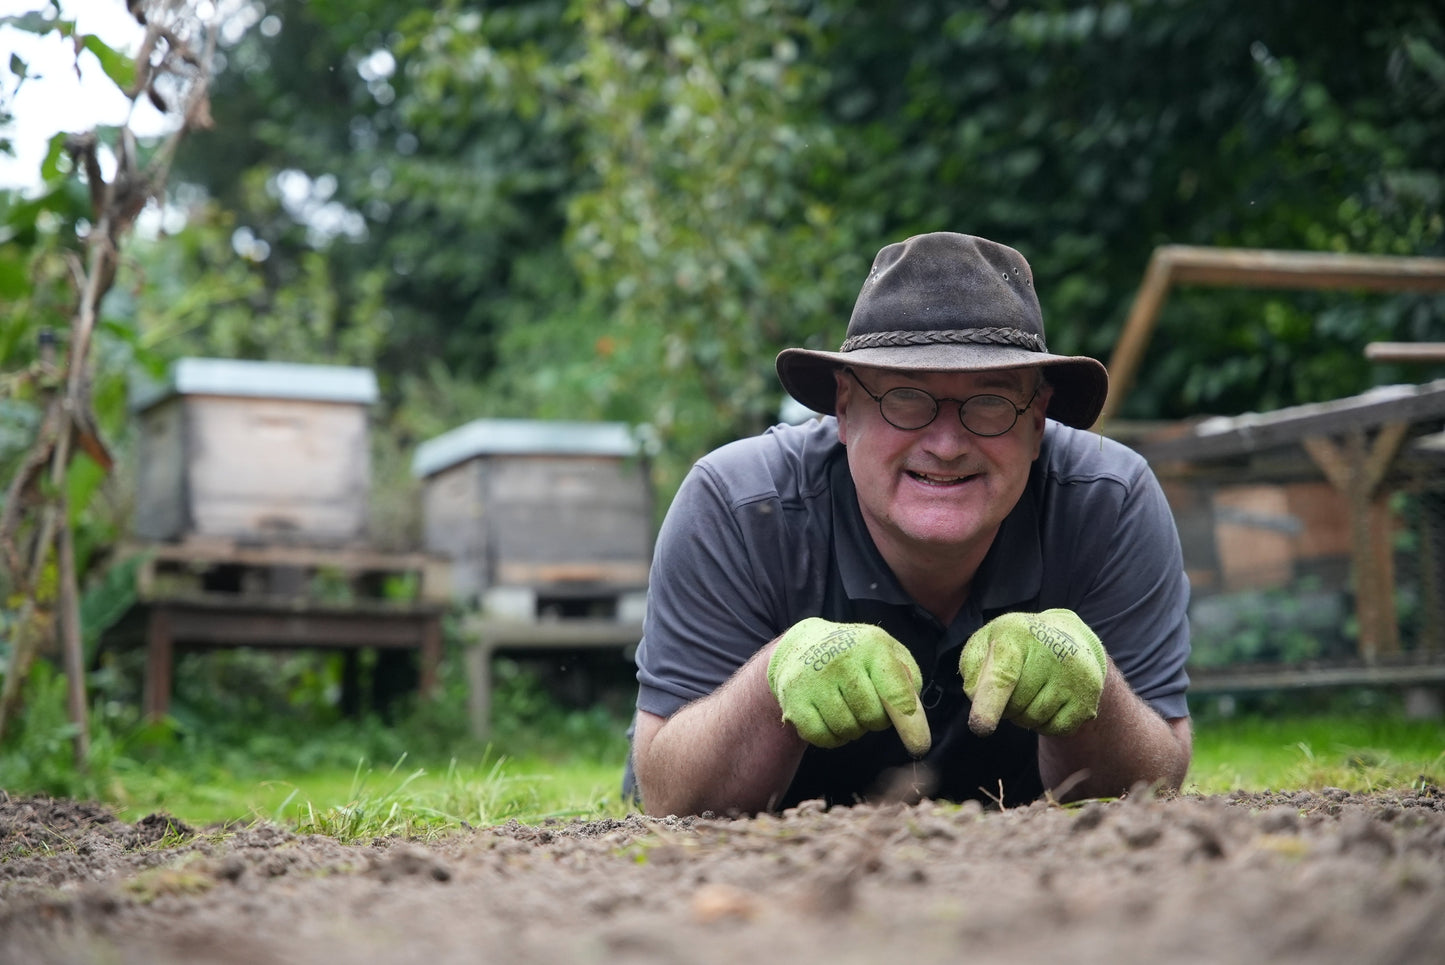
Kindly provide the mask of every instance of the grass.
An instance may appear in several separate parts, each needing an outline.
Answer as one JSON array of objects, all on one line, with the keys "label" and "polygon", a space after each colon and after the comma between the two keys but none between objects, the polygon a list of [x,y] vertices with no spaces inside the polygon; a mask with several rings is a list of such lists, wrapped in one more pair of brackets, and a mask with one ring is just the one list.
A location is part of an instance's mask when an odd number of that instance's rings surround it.
[{"label": "grass", "polygon": [[[479,743],[469,735],[464,687],[450,677],[440,698],[420,706],[405,701],[390,724],[372,714],[357,720],[328,710],[310,670],[293,677],[273,660],[239,657],[223,668],[216,687],[193,683],[186,692],[205,696],[205,702],[177,700],[167,721],[141,723],[134,701],[98,701],[92,718],[90,766],[79,771],[72,760],[72,728],[65,716],[64,679],[39,663],[28,685],[26,714],[0,754],[0,789],[14,796],[39,794],[106,802],[127,822],[161,811],[196,828],[266,821],[349,840],[394,834],[426,836],[448,828],[495,825],[514,818],[529,824],[556,817],[596,817],[625,814],[619,782],[627,751],[626,721],[615,708],[564,709],[548,697],[536,680],[499,660],[492,743]],[[294,684],[279,702],[261,686],[275,678],[299,679],[309,688],[298,701]]]},{"label": "grass", "polygon": [[627,813],[620,799],[621,761],[562,756],[507,758],[485,749],[475,759],[422,762],[403,756],[389,765],[360,758],[350,769],[334,762],[307,769],[282,765],[228,772],[209,770],[203,775],[170,767],[122,767],[112,776],[104,797],[124,819],[132,821],[162,810],[195,827],[265,820],[302,830],[349,839],[387,834],[425,835],[437,829],[464,825],[488,826],[514,819],[533,824],[548,818],[597,817]]},{"label": "grass", "polygon": [[1317,714],[1263,717],[1255,716],[1197,722],[1194,759],[1184,790],[1202,793],[1223,793],[1233,790],[1315,789],[1330,786],[1358,792],[1402,790],[1422,783],[1445,786],[1445,720],[1407,720],[1398,716],[1378,715],[1360,716]]},{"label": "grass", "polygon": [[[627,750],[624,719],[618,707],[564,710],[545,695],[535,681],[501,666],[492,744],[478,744],[467,735],[464,691],[410,712],[395,722],[315,717],[315,701],[260,707],[209,705],[202,711],[182,706],[164,725],[145,725],[123,714],[95,721],[90,769],[77,772],[71,758],[61,678],[36,673],[22,732],[0,752],[0,787],[12,795],[43,794],[107,802],[128,822],[161,811],[197,828],[267,821],[348,841],[391,835],[428,837],[464,826],[491,826],[513,819],[530,824],[553,818],[595,818],[624,815],[631,809],[620,796],[620,777]],[[1373,699],[1325,706],[1303,702],[1252,707],[1238,716],[1223,716],[1207,704],[1196,709],[1194,762],[1183,790],[1210,795],[1238,790],[1345,788],[1356,792],[1445,785],[1445,721],[1405,720],[1398,707]],[[232,686],[217,693],[246,693],[251,688]]]},{"label": "grass", "polygon": [[[361,761],[349,768],[332,763],[311,769],[273,768],[229,775],[212,771],[198,781],[195,773],[167,768],[123,769],[116,777],[114,801],[129,821],[161,809],[194,826],[265,819],[308,833],[320,833],[350,841],[388,835],[425,837],[462,826],[489,826],[513,819],[534,824],[549,818],[595,818],[625,815],[631,809],[620,799],[619,782],[625,745],[618,742],[612,755],[561,753],[508,758],[485,749],[476,759],[427,763],[404,756],[388,766]],[[1194,761],[1184,791],[1217,795],[1235,790],[1319,789],[1330,786],[1365,792],[1445,785],[1445,723],[1384,716],[1345,716],[1314,714],[1201,721],[1197,724]]]}]

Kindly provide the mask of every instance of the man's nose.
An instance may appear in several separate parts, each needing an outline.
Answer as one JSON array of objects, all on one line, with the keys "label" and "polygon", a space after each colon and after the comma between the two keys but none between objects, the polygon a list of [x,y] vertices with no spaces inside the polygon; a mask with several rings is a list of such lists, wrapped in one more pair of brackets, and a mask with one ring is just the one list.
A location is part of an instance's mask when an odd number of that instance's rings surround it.
[{"label": "man's nose", "polygon": [[973,446],[973,434],[962,424],[961,411],[962,403],[954,400],[939,400],[939,409],[933,421],[921,431],[924,436],[924,447],[938,458],[951,459],[970,451]]}]

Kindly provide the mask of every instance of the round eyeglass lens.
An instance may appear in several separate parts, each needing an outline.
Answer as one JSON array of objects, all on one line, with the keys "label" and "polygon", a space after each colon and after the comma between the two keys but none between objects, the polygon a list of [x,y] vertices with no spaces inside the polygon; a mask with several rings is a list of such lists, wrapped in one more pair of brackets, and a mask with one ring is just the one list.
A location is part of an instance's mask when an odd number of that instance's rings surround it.
[{"label": "round eyeglass lens", "polygon": [[1011,401],[1003,397],[995,395],[980,395],[967,399],[961,410],[961,418],[966,428],[980,435],[996,435],[1001,434],[1011,428],[1017,418],[1017,409]]},{"label": "round eyeglass lens", "polygon": [[936,400],[928,393],[909,387],[897,387],[884,393],[879,401],[884,415],[888,422],[898,428],[908,430],[921,428],[931,423],[937,413],[938,405]]}]

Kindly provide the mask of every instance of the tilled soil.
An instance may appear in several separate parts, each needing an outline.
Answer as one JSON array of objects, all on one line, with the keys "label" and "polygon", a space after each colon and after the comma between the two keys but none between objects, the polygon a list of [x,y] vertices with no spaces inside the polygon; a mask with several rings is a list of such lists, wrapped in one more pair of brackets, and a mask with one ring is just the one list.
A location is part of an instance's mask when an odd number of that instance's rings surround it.
[{"label": "tilled soil", "polygon": [[1010,810],[925,803],[824,809],[808,804],[779,816],[738,819],[626,819],[471,829],[431,842],[385,840],[354,846],[261,824],[242,829],[193,829],[161,814],[128,825],[94,803],[0,797],[0,962],[205,963],[733,963],[1182,962],[1445,963],[1445,791],[1427,784],[1409,793],[1362,795],[1336,790],[1155,798],[1147,795],[1064,808],[1042,802]]}]

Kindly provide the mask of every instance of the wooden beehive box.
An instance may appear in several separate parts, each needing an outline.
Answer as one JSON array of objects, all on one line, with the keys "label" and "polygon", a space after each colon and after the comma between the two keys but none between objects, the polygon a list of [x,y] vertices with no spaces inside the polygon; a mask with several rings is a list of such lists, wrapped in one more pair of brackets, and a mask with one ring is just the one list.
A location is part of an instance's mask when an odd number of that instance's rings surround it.
[{"label": "wooden beehive box", "polygon": [[618,596],[645,588],[653,543],[652,496],[647,464],[630,429],[624,424],[494,419],[478,419],[426,442],[415,453],[412,473],[423,481],[422,501],[425,550],[450,557],[453,594],[464,601],[477,601],[496,588],[525,588],[539,597],[556,599]]},{"label": "wooden beehive box", "polygon": [[138,538],[157,541],[222,540],[339,547],[365,538],[370,482],[369,406],[378,398],[374,372],[364,368],[187,357],[176,362],[165,384],[139,390],[132,398],[140,435],[136,502],[132,528]]}]

